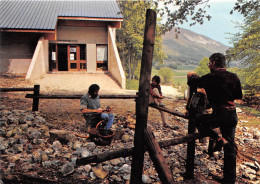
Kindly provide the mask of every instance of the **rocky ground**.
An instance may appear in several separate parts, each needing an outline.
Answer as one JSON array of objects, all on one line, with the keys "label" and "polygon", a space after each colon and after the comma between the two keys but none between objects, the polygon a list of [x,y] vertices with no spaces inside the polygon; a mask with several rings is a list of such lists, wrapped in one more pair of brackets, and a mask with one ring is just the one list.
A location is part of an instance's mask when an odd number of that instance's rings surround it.
[{"label": "rocky ground", "polygon": [[[31,112],[32,99],[24,99],[25,92],[0,93],[0,153],[0,162],[1,170],[0,183],[121,183],[129,183],[131,168],[131,157],[123,157],[103,162],[99,164],[91,164],[80,166],[76,166],[76,160],[100,153],[132,147],[133,143],[135,119],[135,104],[134,100],[102,100],[102,106],[105,107],[108,105],[112,108],[116,118],[113,129],[116,133],[115,138],[109,146],[99,146],[94,144],[90,139],[77,136],[76,134],[83,135],[87,135],[85,131],[85,122],[79,110],[79,100],[40,100],[39,112]],[[195,180],[184,180],[185,169],[186,149],[186,144],[174,146],[163,149],[164,155],[173,174],[176,183],[194,183],[217,184],[222,175],[223,157],[223,151],[216,154],[214,158],[207,159],[207,143],[196,142],[195,171]],[[237,183],[260,183],[260,140],[259,126],[247,125],[250,120],[259,121],[259,117],[253,117],[243,112],[243,109],[238,109],[239,122],[237,127],[236,142],[239,148],[239,152],[237,160]],[[153,130],[158,141],[187,135],[188,120],[169,115],[168,118],[169,126],[165,127],[161,124],[160,114],[156,109],[149,108],[148,124]],[[143,181],[145,183],[160,183],[159,179],[148,153],[145,154]],[[0,87],[32,87],[21,78],[1,76]],[[168,108],[184,113],[185,101],[180,99],[165,99],[164,102]]]}]

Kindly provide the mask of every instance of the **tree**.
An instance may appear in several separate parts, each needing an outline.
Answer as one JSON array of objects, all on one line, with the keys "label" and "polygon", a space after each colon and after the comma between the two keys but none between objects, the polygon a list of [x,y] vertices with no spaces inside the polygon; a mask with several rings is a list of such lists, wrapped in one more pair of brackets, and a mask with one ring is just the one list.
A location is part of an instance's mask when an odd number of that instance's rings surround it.
[{"label": "tree", "polygon": [[[122,62],[128,78],[134,78],[136,72],[136,68],[138,64],[141,60],[143,36],[144,27],[145,23],[145,14],[147,8],[152,8],[160,14],[161,16],[166,15],[168,18],[164,25],[157,24],[157,34],[155,40],[154,58],[158,62],[162,62],[165,56],[162,51],[161,46],[161,40],[160,36],[162,32],[170,31],[174,27],[177,34],[179,31],[178,25],[179,26],[185,22],[189,22],[191,26],[198,23],[203,24],[204,20],[210,20],[211,16],[207,14],[207,8],[211,8],[208,4],[209,0],[192,0],[188,1],[178,0],[168,0],[148,1],[144,1],[140,0],[134,1],[126,0],[128,1],[121,1],[117,0],[124,18],[121,29],[117,29],[117,38],[118,48]],[[237,11],[246,17],[256,11],[260,9],[260,5],[259,0],[237,0],[237,1],[231,13],[232,15],[233,11]]]},{"label": "tree", "polygon": [[[170,31],[174,26],[175,28],[176,33],[179,33],[179,28],[177,28],[185,22],[189,22],[190,26],[194,25],[198,23],[203,24],[205,19],[210,21],[211,17],[211,16],[207,14],[207,8],[210,8],[210,5],[208,4],[210,0],[192,0],[188,1],[180,0],[158,0],[160,1],[155,1],[155,5],[160,7],[159,12],[162,16],[166,15],[167,16],[167,20],[165,24],[164,25],[164,31]],[[237,11],[246,17],[247,16],[253,12],[260,9],[260,5],[259,0],[237,0],[234,7],[230,12],[231,15],[234,11]]]},{"label": "tree", "polygon": [[173,74],[174,76],[172,69],[168,67],[163,67],[165,68],[161,68],[158,73],[159,76],[161,76],[162,82],[163,83],[168,83],[168,84],[172,82]]},{"label": "tree", "polygon": [[[137,1],[118,1],[119,6],[124,17],[124,20],[120,29],[117,29],[117,44],[122,63],[125,70],[128,78],[131,79],[135,78],[137,70],[137,66],[141,61],[143,45],[143,41],[145,22],[146,13],[146,9],[153,7],[153,3],[149,1],[143,1],[139,0]],[[156,30],[155,44],[154,53],[154,60],[161,63],[166,56],[162,51],[162,40],[161,36],[162,32],[159,23],[157,23]]]},{"label": "tree", "polygon": [[260,93],[260,17],[260,9],[252,12],[246,16],[244,25],[239,25],[239,26],[243,33],[238,33],[233,36],[232,40],[233,44],[233,48],[230,48],[227,52],[227,58],[229,62],[234,61],[241,61],[242,68],[240,72],[241,80],[244,88],[249,90],[253,93]]},{"label": "tree", "polygon": [[204,57],[199,63],[199,65],[195,70],[195,71],[200,77],[209,73],[210,71],[208,67],[209,59],[208,57]]}]

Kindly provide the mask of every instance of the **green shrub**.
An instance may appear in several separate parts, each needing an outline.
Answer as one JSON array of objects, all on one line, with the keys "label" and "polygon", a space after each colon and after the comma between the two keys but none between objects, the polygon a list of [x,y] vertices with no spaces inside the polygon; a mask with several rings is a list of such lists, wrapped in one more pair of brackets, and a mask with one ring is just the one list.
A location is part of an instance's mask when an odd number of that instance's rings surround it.
[{"label": "green shrub", "polygon": [[170,84],[173,82],[172,79],[174,75],[174,74],[171,68],[167,67],[163,67],[165,68],[161,68],[158,73],[158,74],[161,78],[161,83]]}]

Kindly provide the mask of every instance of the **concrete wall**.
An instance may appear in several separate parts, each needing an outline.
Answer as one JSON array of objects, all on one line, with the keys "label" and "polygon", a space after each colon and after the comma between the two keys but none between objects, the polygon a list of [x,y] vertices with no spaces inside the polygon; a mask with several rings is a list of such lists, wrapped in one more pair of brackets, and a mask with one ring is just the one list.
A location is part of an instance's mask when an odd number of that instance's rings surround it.
[{"label": "concrete wall", "polygon": [[19,74],[23,74],[27,73],[28,70],[31,62],[31,59],[9,59],[9,63],[10,62],[9,64],[8,71],[6,72]]},{"label": "concrete wall", "polygon": [[57,37],[58,40],[75,40],[77,44],[78,43],[84,43],[89,44],[87,43],[103,44],[107,44],[107,28],[105,27],[80,27],[62,26],[58,26]]},{"label": "concrete wall", "polygon": [[58,26],[57,36],[57,40],[66,42],[67,41],[71,41],[76,44],[86,44],[86,51],[87,57],[86,55],[87,63],[87,72],[96,72],[97,65],[96,60],[96,54],[97,56],[96,49],[96,44],[108,44],[108,40],[107,35],[108,35],[107,31],[107,27],[86,27]]},{"label": "concrete wall", "polygon": [[97,68],[96,59],[96,54],[97,56],[96,49],[96,44],[87,44],[87,71],[90,72],[96,72],[96,66]]},{"label": "concrete wall", "polygon": [[31,62],[27,73],[26,78],[28,80],[34,80],[39,78],[43,75],[47,73],[48,69],[48,40],[44,40],[42,37],[38,42]]},{"label": "concrete wall", "polygon": [[126,80],[124,71],[122,65],[119,55],[116,45],[115,38],[115,28],[111,28],[109,25],[108,30],[108,44],[108,69],[109,71],[112,75],[119,83],[124,90],[126,87]]},{"label": "concrete wall", "polygon": [[34,51],[41,34],[37,33],[26,33],[14,32],[16,33],[10,32],[0,32],[0,72],[5,72],[16,73],[20,74],[23,73],[27,73],[29,66],[33,56]]}]

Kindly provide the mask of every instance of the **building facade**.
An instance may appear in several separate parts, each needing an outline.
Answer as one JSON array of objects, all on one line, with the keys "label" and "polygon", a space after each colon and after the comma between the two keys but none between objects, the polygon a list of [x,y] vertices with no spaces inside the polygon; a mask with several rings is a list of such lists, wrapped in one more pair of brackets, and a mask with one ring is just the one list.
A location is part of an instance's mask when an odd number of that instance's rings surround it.
[{"label": "building facade", "polygon": [[118,53],[115,40],[116,34],[116,28],[120,28],[123,18],[115,1],[78,1],[58,0],[60,1],[40,0],[36,1],[30,0],[25,0],[21,1],[15,0],[2,0],[0,3],[0,39],[0,58],[1,60],[0,67],[1,72],[20,73],[25,73],[27,79],[31,80],[36,79],[47,73],[57,73],[61,72],[66,73],[78,72],[83,73],[108,72],[118,81],[122,88],[125,88],[125,76]]}]

